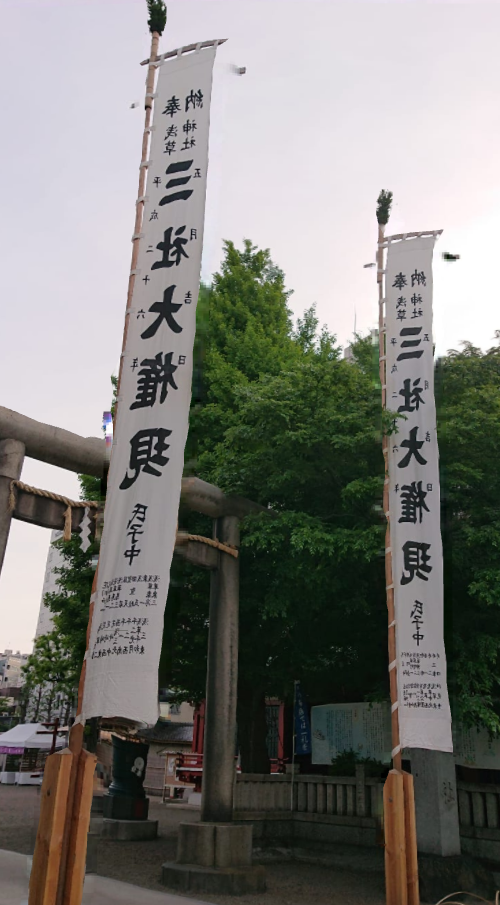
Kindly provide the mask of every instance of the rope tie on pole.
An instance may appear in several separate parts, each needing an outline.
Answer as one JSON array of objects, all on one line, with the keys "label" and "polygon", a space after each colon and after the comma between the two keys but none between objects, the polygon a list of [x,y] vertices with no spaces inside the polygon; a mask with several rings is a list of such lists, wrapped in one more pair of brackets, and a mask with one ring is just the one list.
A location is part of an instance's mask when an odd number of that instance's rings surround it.
[{"label": "rope tie on pole", "polygon": [[237,559],[239,555],[239,551],[234,545],[226,544],[220,542],[216,540],[197,535],[188,534],[178,536],[177,543],[181,543],[191,541],[202,543],[217,549],[230,555]]},{"label": "rope tie on pole", "polygon": [[9,510],[14,512],[16,505],[16,501],[15,488],[34,495],[54,500],[66,504],[64,531],[63,537],[66,542],[71,539],[72,513],[72,508],[81,508],[98,509],[99,505],[96,501],[75,501],[63,496],[48,491],[33,487],[17,480],[10,481],[9,506]]}]

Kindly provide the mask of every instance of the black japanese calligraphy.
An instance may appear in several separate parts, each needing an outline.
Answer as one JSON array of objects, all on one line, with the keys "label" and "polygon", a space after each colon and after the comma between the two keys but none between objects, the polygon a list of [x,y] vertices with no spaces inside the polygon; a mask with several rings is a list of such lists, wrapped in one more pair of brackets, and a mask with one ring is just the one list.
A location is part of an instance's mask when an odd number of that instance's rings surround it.
[{"label": "black japanese calligraphy", "polygon": [[404,565],[400,584],[405,585],[411,582],[415,576],[424,581],[428,581],[427,574],[432,571],[432,566],[428,565],[430,558],[428,551],[431,545],[427,543],[411,541],[406,541],[402,548]]},{"label": "black japanese calligraphy", "polygon": [[398,407],[398,412],[411,412],[418,411],[421,405],[426,404],[422,397],[423,390],[420,386],[421,378],[416,378],[413,382],[413,386],[411,386],[411,379],[405,379],[403,382],[403,388],[399,391],[399,395],[403,397],[404,403]]},{"label": "black japanese calligraphy", "polygon": [[393,288],[395,287],[399,289],[403,289],[402,288],[407,285],[407,278],[400,272],[395,278],[393,285],[392,283]]},{"label": "black japanese calligraphy", "polygon": [[[193,189],[181,189],[183,190],[173,192],[164,196],[159,203],[161,205],[169,204],[179,200],[187,200],[193,193]],[[167,176],[177,173],[185,173],[192,167],[193,159],[184,161],[178,161],[169,165],[166,171]],[[168,180],[166,184],[166,189],[176,188],[178,186],[186,185],[191,179],[191,175],[179,176]]]},{"label": "black japanese calligraphy", "polygon": [[164,109],[163,114],[173,117],[175,113],[179,112],[181,108],[180,107],[180,103],[179,99],[173,96],[167,103],[165,110]]},{"label": "black japanese calligraphy", "polygon": [[163,294],[163,301],[153,303],[149,309],[151,313],[158,313],[158,317],[141,335],[141,339],[148,339],[154,336],[164,320],[174,333],[181,333],[183,328],[174,320],[174,315],[181,309],[182,305],[173,303],[172,298],[176,286],[172,285],[165,290]]},{"label": "black japanese calligraphy", "polygon": [[[423,354],[423,350],[418,350],[414,347],[420,346],[421,339],[404,339],[400,346],[403,348],[411,348],[413,351],[406,352],[402,352],[398,355],[397,360],[398,361],[415,358],[420,358]],[[411,336],[416,337],[421,333],[422,329],[421,327],[406,327],[401,330],[400,335],[402,337]]]},{"label": "black japanese calligraphy", "polygon": [[203,95],[200,89],[195,92],[192,90],[185,100],[185,112],[189,111],[190,105],[194,109],[203,107]]},{"label": "black japanese calligraphy", "polygon": [[158,391],[160,389],[159,403],[162,404],[166,399],[168,392],[168,388],[178,389],[173,376],[178,367],[172,363],[173,351],[164,355],[160,352],[152,359],[144,359],[141,363],[141,369],[138,373],[137,393],[135,402],[130,406],[131,410],[147,407],[151,407],[156,403]]},{"label": "black japanese calligraphy", "polygon": [[129,468],[134,473],[130,477],[127,472],[118,489],[127,490],[135,483],[141,472],[160,478],[163,473],[153,466],[164,467],[170,459],[162,454],[170,447],[165,441],[171,435],[172,431],[161,428],[140,430],[130,441],[130,451]]},{"label": "black japanese calligraphy", "polygon": [[159,242],[156,247],[158,250],[162,251],[162,258],[152,264],[151,270],[162,268],[169,268],[174,266],[178,266],[183,257],[187,259],[189,257],[184,247],[189,241],[183,237],[186,227],[185,225],[175,229],[175,237],[172,242],[172,237],[173,227],[169,227],[164,233],[163,241]]},{"label": "black japanese calligraphy", "polygon": [[416,641],[417,647],[424,638],[424,636],[420,631],[423,624],[423,603],[417,600],[416,600],[410,616],[410,621],[415,627],[415,632],[412,637]]},{"label": "black japanese calligraphy", "polygon": [[408,451],[398,464],[398,468],[406,468],[409,464],[412,456],[414,456],[416,461],[420,464],[424,465],[427,464],[427,460],[423,458],[419,451],[423,446],[425,441],[419,441],[417,438],[418,426],[416,426],[410,430],[408,439],[401,441],[400,446],[408,449]]},{"label": "black japanese calligraphy", "polygon": [[129,561],[129,565],[132,565],[133,560],[138,557],[141,551],[137,546],[137,538],[145,534],[143,529],[146,518],[146,512],[149,506],[142,504],[136,504],[133,509],[132,515],[127,524],[127,537],[130,538],[129,545],[129,549],[125,551],[123,555]]},{"label": "black japanese calligraphy", "polygon": [[416,284],[426,286],[426,277],[423,271],[419,272],[415,269],[415,272],[411,276],[411,281],[412,288]]},{"label": "black japanese calligraphy", "polygon": [[399,519],[399,523],[406,523],[417,524],[422,522],[423,511],[430,512],[425,502],[427,492],[422,490],[422,481],[418,482],[413,482],[408,485],[403,485],[401,489],[401,509],[402,515]]}]

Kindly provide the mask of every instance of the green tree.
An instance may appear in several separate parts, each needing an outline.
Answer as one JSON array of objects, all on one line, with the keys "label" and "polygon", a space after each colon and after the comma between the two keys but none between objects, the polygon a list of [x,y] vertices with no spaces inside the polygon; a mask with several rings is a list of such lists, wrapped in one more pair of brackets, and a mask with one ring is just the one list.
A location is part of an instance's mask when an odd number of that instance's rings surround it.
[{"label": "green tree", "polygon": [[[75,676],[79,677],[85,651],[90,599],[94,572],[92,561],[98,550],[98,543],[94,540],[86,551],[82,551],[80,535],[74,533],[70,540],[60,539],[53,544],[62,552],[63,565],[53,569],[57,577],[58,590],[45,595],[44,601],[53,614],[55,629],[58,633],[61,643],[70,657]],[[93,476],[79,474],[80,492],[80,500],[104,503],[106,492],[106,480]],[[112,393],[111,412],[113,416],[116,406],[117,376],[111,375]]]},{"label": "green tree", "polygon": [[[267,694],[290,700],[294,679],[300,678],[313,702],[387,699],[387,618],[385,602],[383,522],[380,518],[383,470],[380,437],[388,418],[381,414],[377,348],[369,337],[357,337],[353,345],[354,363],[343,360],[334,337],[319,327],[313,307],[293,327],[283,273],[273,263],[269,254],[246,242],[241,251],[228,241],[222,265],[211,286],[201,288],[197,313],[192,402],[184,471],[272,507],[275,517],[251,517],[242,528],[238,721],[244,769],[266,769],[264,700]],[[451,351],[437,366],[438,435],[442,470],[443,537],[445,568],[445,629],[451,692],[457,716],[495,731],[499,725],[500,570],[495,567],[500,536],[500,484],[496,462],[500,438],[500,353],[497,346],[485,353],[466,343],[461,352]],[[199,702],[205,695],[209,575],[175,559],[167,604],[159,685],[177,689],[178,697]],[[67,560],[60,591],[50,603],[62,639],[79,670],[84,649],[92,573],[91,550],[83,557],[75,539],[63,546]],[[211,535],[211,520],[181,509],[179,525],[193,533]],[[82,497],[97,499],[101,491],[98,481],[82,478]]]},{"label": "green tree", "polygon": [[[204,341],[203,404],[191,412],[190,430],[197,435],[196,474],[229,492],[234,491],[273,508],[276,518],[250,519],[242,532],[238,720],[243,769],[266,769],[264,696],[272,694],[289,699],[294,679],[300,676],[313,696],[346,701],[368,692],[384,694],[386,674],[386,628],[381,523],[373,504],[381,496],[380,397],[374,393],[371,342],[359,342],[355,348],[366,368],[342,360],[334,337],[319,328],[314,309],[308,310],[293,331],[283,273],[273,265],[268,252],[258,251],[246,242],[242,252],[227,242],[225,259],[209,295],[209,319]],[[167,603],[165,641],[173,636],[173,646],[163,663],[170,666],[169,680],[195,700],[204,696],[208,605],[208,576],[187,566],[176,566],[175,584]],[[187,512],[182,523],[197,533],[209,532],[209,525]]]},{"label": "green tree", "polygon": [[[494,733],[500,731],[500,568],[499,564],[500,536],[500,475],[498,467],[498,452],[500,445],[500,346],[496,345],[484,353],[469,343],[463,343],[461,351],[452,350],[436,364],[436,389],[441,475],[445,608],[445,638],[449,668],[449,686],[456,716],[469,724],[482,725]],[[495,338],[500,341],[500,330]]]},{"label": "green tree", "polygon": [[76,683],[76,676],[73,663],[69,654],[58,633],[54,631],[41,636],[35,640],[34,649],[22,671],[25,679],[24,694],[26,698],[32,697],[34,706],[31,716],[34,723],[43,720],[50,721],[56,699],[66,702],[68,712]]}]

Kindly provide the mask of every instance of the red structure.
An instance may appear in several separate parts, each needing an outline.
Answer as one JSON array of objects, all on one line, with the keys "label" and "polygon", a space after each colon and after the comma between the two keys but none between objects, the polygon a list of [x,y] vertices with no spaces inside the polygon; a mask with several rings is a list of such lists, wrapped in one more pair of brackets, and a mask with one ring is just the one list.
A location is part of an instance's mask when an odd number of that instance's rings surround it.
[{"label": "red structure", "polygon": [[[203,757],[205,718],[205,702],[202,702],[196,710],[194,716],[192,754],[179,754],[177,759],[176,774],[179,781],[194,784],[196,792],[201,791],[203,767]],[[285,705],[277,699],[269,699],[266,703],[266,715],[268,727],[267,745],[270,759],[271,773],[285,773],[285,765],[289,758],[285,756]],[[240,767],[236,768],[240,773]]]}]

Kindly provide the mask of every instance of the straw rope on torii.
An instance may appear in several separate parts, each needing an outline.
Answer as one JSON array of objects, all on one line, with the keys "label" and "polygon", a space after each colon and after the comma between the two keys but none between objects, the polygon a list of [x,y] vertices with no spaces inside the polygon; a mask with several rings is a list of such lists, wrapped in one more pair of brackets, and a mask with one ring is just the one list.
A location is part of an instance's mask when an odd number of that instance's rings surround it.
[{"label": "straw rope on torii", "polygon": [[15,488],[34,495],[43,497],[64,503],[67,507],[65,514],[64,532],[63,536],[66,541],[70,540],[71,536],[72,518],[72,508],[82,508],[97,509],[100,505],[94,501],[75,501],[61,495],[48,491],[30,486],[18,480],[12,480],[10,483],[9,506],[10,511],[14,512],[16,505],[16,501]]},{"label": "straw rope on torii", "polygon": [[[18,480],[12,480],[10,483],[9,506],[10,511],[14,512],[16,505],[15,488],[18,488],[24,492],[54,500],[66,504],[64,531],[63,537],[66,542],[71,539],[71,516],[72,508],[81,508],[98,509],[100,504],[94,501],[74,501],[62,495],[28,485]],[[176,544],[181,544],[191,541],[205,544],[237,558],[239,554],[237,548],[231,545],[225,544],[216,540],[197,535],[187,534],[181,532],[177,534]]]}]

